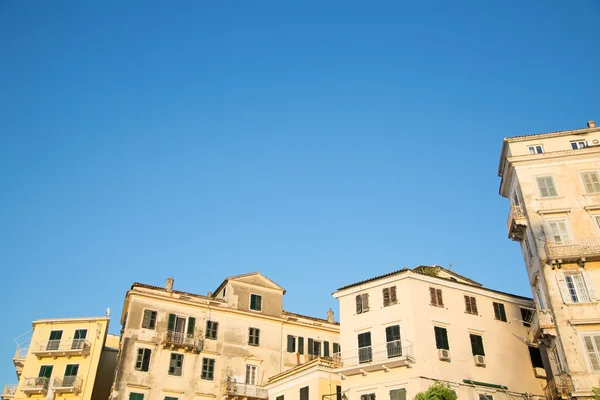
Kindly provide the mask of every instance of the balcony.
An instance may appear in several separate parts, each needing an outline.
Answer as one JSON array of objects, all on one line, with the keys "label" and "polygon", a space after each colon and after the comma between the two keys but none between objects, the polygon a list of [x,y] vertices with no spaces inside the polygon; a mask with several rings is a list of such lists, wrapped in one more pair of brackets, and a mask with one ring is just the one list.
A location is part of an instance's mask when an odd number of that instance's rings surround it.
[{"label": "balcony", "polygon": [[570,399],[571,395],[574,390],[573,384],[571,378],[566,374],[563,374],[552,377],[548,382],[544,389],[546,399],[551,400],[566,399]]},{"label": "balcony", "polygon": [[32,344],[29,351],[39,359],[46,357],[51,357],[55,359],[63,356],[69,358],[76,356],[81,356],[84,358],[90,354],[91,343],[84,339],[73,339],[75,340],[61,342],[61,340],[50,340],[44,343],[38,343]]},{"label": "balcony", "polygon": [[267,390],[259,386],[242,383],[238,383],[231,380],[227,380],[223,382],[224,395],[232,397],[236,397],[260,399],[267,399],[268,395]]},{"label": "balcony", "polygon": [[5,385],[1,395],[2,400],[6,400],[14,398],[17,389],[17,385]]},{"label": "balcony", "polygon": [[20,378],[24,365],[27,354],[29,349],[18,346],[17,347],[15,354],[13,358],[13,363],[18,377]]},{"label": "balcony", "polygon": [[21,391],[29,397],[33,394],[41,394],[45,396],[47,394],[50,378],[42,377],[33,377],[31,378],[25,378],[21,387]]},{"label": "balcony", "polygon": [[534,342],[540,338],[548,334],[547,330],[556,328],[555,327],[551,311],[547,309],[538,310],[532,311],[529,331],[530,335],[530,340]]},{"label": "balcony", "polygon": [[349,357],[344,357],[344,354],[340,355],[339,353],[334,355],[334,360],[341,364],[340,371],[346,375],[365,374],[372,371],[381,370],[389,371],[389,369],[399,367],[406,366],[410,368],[415,361],[413,350],[413,344],[407,340],[394,340],[381,345],[369,346],[356,349],[356,355]]},{"label": "balcony", "polygon": [[508,217],[507,222],[508,235],[510,239],[517,241],[521,241],[524,239],[527,226],[527,220],[524,212],[521,206],[512,204],[510,209]]},{"label": "balcony", "polygon": [[72,394],[77,395],[81,392],[82,382],[82,378],[75,376],[66,376],[62,378],[54,378],[52,388],[55,393],[59,394],[68,393]]},{"label": "balcony", "polygon": [[568,262],[577,262],[579,263],[594,260],[600,260],[600,239],[591,238],[577,241],[551,242],[549,241],[545,243],[545,250],[547,257],[547,262],[550,264],[560,264]]},{"label": "balcony", "polygon": [[171,349],[178,348],[182,348],[186,351],[198,351],[198,352],[202,350],[203,342],[202,336],[196,333],[191,334],[169,330],[163,334],[162,343],[164,347],[170,347]]}]

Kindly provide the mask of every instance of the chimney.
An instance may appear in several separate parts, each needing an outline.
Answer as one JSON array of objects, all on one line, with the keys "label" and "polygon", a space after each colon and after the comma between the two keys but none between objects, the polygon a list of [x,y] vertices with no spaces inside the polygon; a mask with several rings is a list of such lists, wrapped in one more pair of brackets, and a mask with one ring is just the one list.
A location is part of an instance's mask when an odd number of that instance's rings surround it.
[{"label": "chimney", "polygon": [[330,308],[327,313],[327,320],[329,323],[333,323],[334,321],[334,313],[332,309]]},{"label": "chimney", "polygon": [[594,120],[589,120],[587,123],[587,127],[590,128],[595,128],[596,126],[596,124]]},{"label": "chimney", "polygon": [[172,292],[173,290],[174,279],[172,277],[168,277],[166,280],[166,289],[168,292]]}]

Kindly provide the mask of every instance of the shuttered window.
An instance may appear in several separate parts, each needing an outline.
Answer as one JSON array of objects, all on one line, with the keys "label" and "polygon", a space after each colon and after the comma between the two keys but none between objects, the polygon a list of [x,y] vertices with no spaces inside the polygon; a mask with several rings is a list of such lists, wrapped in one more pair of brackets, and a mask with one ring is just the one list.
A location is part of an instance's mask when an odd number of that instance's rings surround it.
[{"label": "shuttered window", "polygon": [[431,287],[429,288],[430,294],[430,304],[434,306],[440,307],[444,306],[442,294],[442,290]]},{"label": "shuttered window", "polygon": [[144,394],[138,393],[130,393],[129,398],[129,400],[144,400]]},{"label": "shuttered window", "polygon": [[580,273],[572,273],[566,274],[560,271],[556,271],[556,278],[563,300],[565,304],[592,302],[599,300],[598,299],[593,279],[590,271],[583,271]]},{"label": "shuttered window", "polygon": [[590,362],[590,365],[593,371],[600,371],[600,334],[589,334],[587,335],[583,335],[584,346]]},{"label": "shuttered window", "polygon": [[46,378],[50,378],[52,373],[53,367],[52,365],[42,365],[40,368],[39,372],[38,377]]},{"label": "shuttered window", "polygon": [[581,174],[585,189],[587,193],[596,193],[600,192],[600,181],[598,172],[585,172]]},{"label": "shuttered window", "polygon": [[249,337],[248,344],[250,345],[257,346],[259,345],[259,341],[260,331],[258,328],[249,328]]},{"label": "shuttered window", "polygon": [[367,294],[356,295],[356,313],[359,314],[364,313],[369,311],[369,295]]},{"label": "shuttered window", "polygon": [[299,396],[300,400],[309,400],[309,387],[307,386],[300,388],[299,392]]},{"label": "shuttered window", "polygon": [[358,335],[358,349],[359,363],[364,363],[371,362],[372,360],[371,336],[371,332],[366,332]]},{"label": "shuttered window", "polygon": [[152,310],[144,310],[144,312],[142,324],[142,328],[146,329],[150,329],[154,330],[156,326],[157,312]]},{"label": "shuttered window", "polygon": [[168,371],[169,375],[180,376],[182,375],[183,354],[175,353],[171,353],[170,362]]},{"label": "shuttered window", "polygon": [[559,243],[564,243],[570,241],[570,236],[567,227],[567,220],[552,220],[547,222],[549,228],[549,232],[554,242]]},{"label": "shuttered window", "polygon": [[300,354],[304,354],[304,338],[302,337],[298,337],[298,353]]},{"label": "shuttered window", "polygon": [[507,321],[504,304],[494,302],[493,304],[495,319],[500,321],[507,322]]},{"label": "shuttered window", "polygon": [[295,348],[296,343],[296,339],[294,336],[290,335],[288,335],[287,338],[287,352],[292,353],[293,353],[297,350]]},{"label": "shuttered window", "polygon": [[339,344],[334,342],[333,345],[333,353],[334,355],[340,353],[340,348]]},{"label": "shuttered window", "polygon": [[250,301],[250,309],[253,310],[258,311],[262,311],[262,296],[255,294],[251,294]]},{"label": "shuttered window", "polygon": [[533,311],[530,309],[520,308],[521,316],[522,321],[524,326],[528,327],[532,326],[530,324],[532,320],[533,315]]},{"label": "shuttered window", "polygon": [[543,176],[541,177],[537,177],[536,179],[539,189],[541,197],[554,197],[558,195],[554,182],[553,176]]},{"label": "shuttered window", "polygon": [[434,331],[436,343],[436,348],[439,349],[444,349],[449,350],[449,343],[447,334],[447,330],[445,328],[437,327],[438,326],[434,327]]},{"label": "shuttered window", "polygon": [[397,304],[396,286],[392,286],[392,287],[382,289],[383,295],[383,306],[386,307],[392,305]]},{"label": "shuttered window", "polygon": [[470,339],[472,351],[472,353],[475,357],[477,355],[484,356],[485,356],[485,354],[482,337],[478,335],[470,334]]},{"label": "shuttered window", "polygon": [[201,379],[209,380],[213,380],[214,378],[214,372],[215,360],[210,358],[203,358],[202,365]]},{"label": "shuttered window", "polygon": [[281,396],[278,396],[277,395],[276,400],[284,400],[284,395],[279,395]]},{"label": "shuttered window", "polygon": [[389,392],[390,396],[390,400],[405,400],[407,399],[406,394],[406,389],[394,389],[396,390],[392,390]]},{"label": "shuttered window", "polygon": [[330,344],[328,341],[324,341],[323,344],[323,356],[325,357],[329,357],[330,355]]},{"label": "shuttered window", "polygon": [[246,376],[245,383],[247,384],[254,385],[256,384],[257,372],[257,366],[248,364],[247,366],[246,364]]},{"label": "shuttered window", "polygon": [[369,394],[365,394],[361,395],[360,399],[363,400],[375,400],[376,398],[375,393],[371,393]]},{"label": "shuttered window", "polygon": [[475,297],[468,296],[464,296],[465,304],[465,312],[469,314],[477,315],[478,311]]},{"label": "shuttered window", "polygon": [[195,324],[195,318],[193,317],[189,317],[188,320],[187,333],[188,335],[192,335],[194,334]]},{"label": "shuttered window", "polygon": [[211,339],[217,339],[218,327],[219,323],[217,322],[208,320],[206,324],[206,338]]},{"label": "shuttered window", "polygon": [[146,372],[149,370],[149,366],[151,355],[151,349],[145,348],[139,348],[137,354],[136,362],[135,367],[136,370]]}]

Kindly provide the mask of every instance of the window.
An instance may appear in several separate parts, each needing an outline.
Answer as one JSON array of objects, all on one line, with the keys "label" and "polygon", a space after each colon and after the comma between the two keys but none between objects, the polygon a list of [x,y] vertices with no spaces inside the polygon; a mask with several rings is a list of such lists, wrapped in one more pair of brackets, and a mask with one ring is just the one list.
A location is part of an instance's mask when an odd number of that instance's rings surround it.
[{"label": "window", "polygon": [[175,397],[165,396],[164,400],[177,400],[179,399]]},{"label": "window", "polygon": [[339,354],[341,352],[341,348],[340,348],[339,344],[334,342],[333,345],[333,354],[336,355],[334,354]]},{"label": "window", "polygon": [[76,382],[79,366],[78,364],[70,364],[66,366],[62,385],[68,387],[73,387]]},{"label": "window", "polygon": [[258,346],[259,344],[259,342],[260,330],[256,328],[249,328],[249,339],[248,344],[254,346]]},{"label": "window", "polygon": [[573,150],[582,149],[588,147],[587,142],[585,141],[572,141],[571,144],[571,146]]},{"label": "window", "polygon": [[171,353],[170,362],[168,371],[169,375],[179,376],[183,375],[182,374],[183,354],[173,353]]},{"label": "window", "polygon": [[558,195],[554,182],[553,176],[542,176],[536,178],[537,183],[539,188],[541,197],[554,197]]},{"label": "window", "polygon": [[402,347],[401,342],[400,329],[399,325],[395,325],[386,327],[386,331],[387,353],[388,358],[400,356],[402,355]]},{"label": "window", "polygon": [[406,400],[406,389],[396,389],[390,391],[390,400]]},{"label": "window", "polygon": [[553,358],[559,374],[565,373],[566,371],[561,360],[561,359],[558,348],[555,344],[554,346],[551,353]]},{"label": "window", "polygon": [[139,348],[137,353],[137,357],[135,367],[136,370],[146,372],[149,370],[149,366],[151,354],[151,349],[145,348]]},{"label": "window", "polygon": [[435,326],[434,329],[436,344],[436,348],[439,349],[444,349],[449,350],[449,343],[447,334],[447,330],[444,328],[439,327]]},{"label": "window", "polygon": [[543,151],[543,146],[540,144],[536,144],[538,145],[532,145],[528,146],[528,150],[530,154],[541,154],[545,151]]},{"label": "window", "polygon": [[533,317],[533,310],[524,308],[520,308],[521,316],[522,321],[524,326],[529,327]]},{"label": "window", "polygon": [[307,386],[300,388],[299,393],[299,399],[302,400],[309,400],[309,387]]},{"label": "window", "polygon": [[85,344],[87,333],[87,329],[77,329],[74,334],[73,339],[73,341],[71,347],[73,349],[83,349]]},{"label": "window", "polygon": [[397,304],[396,287],[397,286],[391,286],[393,287],[385,288],[383,290],[383,303],[384,307],[386,307],[392,305]]},{"label": "window", "polygon": [[142,328],[154,330],[156,326],[157,314],[157,312],[152,310],[144,310],[143,318],[142,323]]},{"label": "window", "polygon": [[220,324],[218,322],[207,320],[206,327],[206,338],[209,339],[217,339],[218,324]]},{"label": "window", "polygon": [[359,363],[364,363],[371,362],[372,360],[371,336],[371,332],[366,332],[364,333],[358,334],[358,347]]},{"label": "window", "polygon": [[440,307],[444,307],[442,295],[442,290],[440,289],[436,289],[431,287],[429,288],[430,292],[430,304],[434,306]]},{"label": "window", "polygon": [[587,172],[581,173],[582,179],[587,193],[600,193],[600,179],[598,173],[595,171],[591,172]]},{"label": "window", "polygon": [[561,243],[568,242],[570,238],[567,227],[567,223],[565,219],[561,220],[552,220],[547,222],[549,229],[549,233],[551,238],[557,243]]},{"label": "window", "polygon": [[214,378],[214,370],[215,360],[213,359],[207,358],[203,358],[202,365],[201,379],[209,380],[213,380]]},{"label": "window", "polygon": [[500,321],[507,322],[507,316],[506,318],[505,308],[504,304],[494,302],[493,304],[495,319]]},{"label": "window", "polygon": [[49,340],[47,344],[46,350],[58,350],[62,336],[63,331],[51,331],[50,334]]},{"label": "window", "polygon": [[251,294],[250,299],[250,309],[253,310],[258,311],[262,311],[262,296],[255,294]]},{"label": "window", "polygon": [[592,334],[588,334],[582,335],[585,350],[588,356],[589,361],[591,367],[593,371],[600,371],[600,334],[596,333]]},{"label": "window", "polygon": [[131,392],[129,396],[129,400],[144,400],[144,394],[139,393],[135,393]]},{"label": "window", "polygon": [[600,215],[598,215],[594,216],[594,217],[596,221],[596,225],[597,223],[598,228],[600,228]]},{"label": "window", "polygon": [[245,383],[247,384],[254,385],[256,384],[257,370],[257,366],[248,364],[247,366],[246,364],[246,376]]},{"label": "window", "polygon": [[365,394],[361,395],[360,400],[375,400],[376,398],[375,393],[371,393],[369,394]]},{"label": "window", "polygon": [[309,355],[313,355],[320,356],[321,354],[321,343],[320,341],[316,341],[309,337],[308,342],[308,353]]},{"label": "window", "polygon": [[302,337],[298,337],[298,353],[300,354],[304,354],[304,338]]},{"label": "window", "polygon": [[531,358],[532,366],[535,368],[544,368],[541,353],[538,347],[528,346],[529,350],[530,360]]},{"label": "window", "polygon": [[330,345],[328,341],[324,341],[323,344],[323,356],[325,357],[329,357],[330,355]]},{"label": "window", "polygon": [[465,304],[465,312],[469,314],[477,315],[478,313],[476,301],[475,297],[468,296],[464,296]]},{"label": "window", "polygon": [[173,333],[167,337],[171,339],[175,342],[183,342],[185,337],[186,329],[186,321],[187,323],[187,333],[188,337],[193,337],[194,333],[195,325],[195,317],[190,317],[188,318],[181,316],[173,314],[169,314],[168,319],[168,323],[167,330]]},{"label": "window", "polygon": [[598,300],[592,277],[590,271],[584,271],[580,273],[564,273],[557,270],[556,275],[557,282],[563,299],[565,304],[590,302]]},{"label": "window", "polygon": [[570,296],[573,303],[590,302],[589,296],[585,283],[581,274],[568,274],[564,276]]},{"label": "window", "polygon": [[540,309],[545,309],[545,302],[541,289],[539,285],[537,285],[536,288],[536,295],[538,303]]},{"label": "window", "polygon": [[51,365],[42,365],[40,368],[39,372],[38,377],[43,378],[50,378],[52,374],[53,366]]},{"label": "window", "polygon": [[479,394],[479,400],[493,400],[493,396],[489,394]]},{"label": "window", "polygon": [[471,341],[472,354],[475,356],[479,355],[481,356],[485,356],[484,348],[483,344],[482,337],[478,335],[470,334],[470,343]]},{"label": "window", "polygon": [[284,400],[284,395],[279,395],[281,396],[278,396],[277,395],[276,400]]},{"label": "window", "polygon": [[336,385],[336,400],[342,400],[342,387],[340,385]]},{"label": "window", "polygon": [[356,296],[356,313],[359,314],[364,313],[369,311],[369,298],[368,294],[362,294]]},{"label": "window", "polygon": [[290,335],[288,335],[287,338],[287,352],[292,353],[294,353],[296,350],[296,339],[294,336]]}]

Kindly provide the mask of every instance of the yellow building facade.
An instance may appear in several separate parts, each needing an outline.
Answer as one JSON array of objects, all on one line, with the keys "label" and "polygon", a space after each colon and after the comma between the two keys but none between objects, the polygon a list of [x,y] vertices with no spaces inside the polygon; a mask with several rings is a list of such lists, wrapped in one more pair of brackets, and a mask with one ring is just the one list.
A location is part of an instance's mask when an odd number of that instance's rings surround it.
[{"label": "yellow building facade", "polygon": [[48,319],[33,321],[31,339],[27,348],[19,347],[14,361],[19,381],[17,385],[6,385],[2,394],[2,400],[37,399],[52,399],[56,398],[90,400],[106,400],[109,395],[116,361],[117,349],[107,346],[118,346],[118,337],[108,335],[109,317],[90,317],[84,318]]},{"label": "yellow building facade", "polygon": [[325,358],[319,357],[269,378],[265,389],[267,390],[269,399],[282,400],[307,400],[311,399],[324,400],[342,400],[342,385],[340,376],[335,369],[339,367],[339,363],[332,358]]},{"label": "yellow building facade", "polygon": [[587,128],[504,138],[498,174],[501,178],[500,195],[511,201],[507,224],[509,238],[520,244],[535,302],[536,311],[532,320],[533,333],[531,340],[546,352],[548,381],[545,390],[548,398],[553,399],[569,397],[591,398],[593,388],[600,387],[600,305],[597,289],[600,284],[600,130],[593,121],[588,121]]}]

